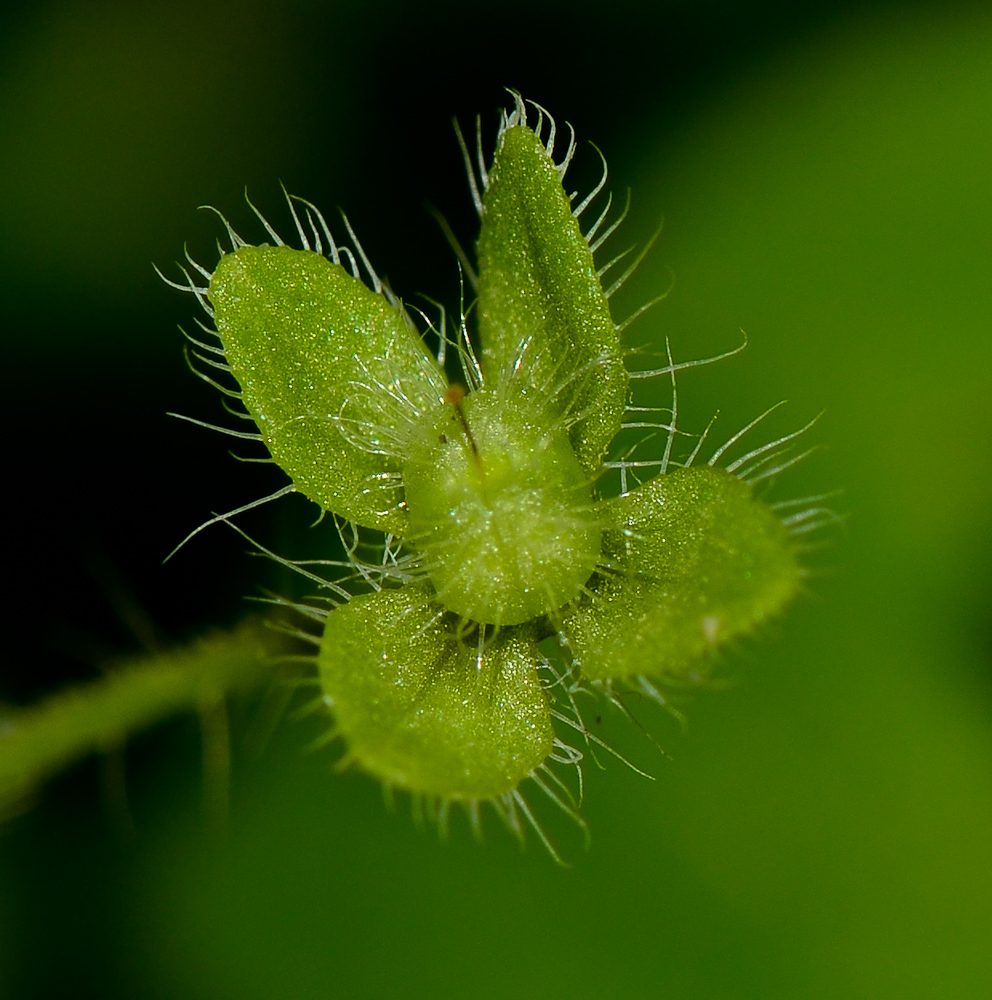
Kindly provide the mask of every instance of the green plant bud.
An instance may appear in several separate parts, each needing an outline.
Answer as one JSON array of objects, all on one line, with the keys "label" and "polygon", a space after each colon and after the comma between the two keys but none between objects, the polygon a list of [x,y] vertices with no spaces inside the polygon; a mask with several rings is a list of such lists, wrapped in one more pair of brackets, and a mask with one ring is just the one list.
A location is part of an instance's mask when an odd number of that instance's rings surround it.
[{"label": "green plant bud", "polygon": [[358,596],[328,616],[319,656],[320,682],[334,708],[336,732],[347,742],[346,763],[353,762],[384,782],[420,794],[463,800],[487,799],[510,792],[545,760],[554,745],[549,711],[536,669],[536,646],[527,634],[505,630],[483,647],[461,640],[430,600],[426,588],[410,587]]},{"label": "green plant bud", "polygon": [[444,606],[466,618],[496,625],[518,624],[557,609],[574,598],[593,571],[600,555],[601,533],[593,514],[591,485],[576,458],[565,430],[522,394],[508,395],[483,388],[446,406],[421,453],[402,469],[409,515],[409,539],[423,555],[424,566]]},{"label": "green plant bud", "polygon": [[561,184],[561,174],[534,130],[520,124],[503,130],[488,177],[478,248],[479,278],[478,318],[484,365],[489,378],[505,378],[514,371],[572,420],[570,435],[579,463],[588,472],[594,472],[621,424],[628,393],[628,377],[624,367],[618,334],[588,245]]},{"label": "green plant bud", "polygon": [[414,427],[423,414],[435,411],[448,386],[445,377],[401,312],[338,265],[317,253],[280,246],[243,246],[221,258],[210,281],[209,294],[227,361],[242,390],[242,398],[274,460],[290,475],[297,489],[324,508],[367,527],[402,534],[406,520],[398,474]]},{"label": "green plant bud", "polygon": [[750,486],[723,470],[705,467],[671,471],[608,504],[615,528],[603,532],[604,570],[592,597],[580,603],[564,622],[564,633],[584,675],[592,680],[620,679],[639,675],[688,677],[714,648],[749,632],[776,613],[797,593],[801,576],[791,538],[773,511],[753,495]]}]

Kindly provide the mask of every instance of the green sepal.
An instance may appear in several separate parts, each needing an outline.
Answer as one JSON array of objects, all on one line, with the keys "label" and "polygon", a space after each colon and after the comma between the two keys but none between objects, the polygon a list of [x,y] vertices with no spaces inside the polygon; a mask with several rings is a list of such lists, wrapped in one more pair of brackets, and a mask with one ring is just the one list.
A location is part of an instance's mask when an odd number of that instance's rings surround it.
[{"label": "green sepal", "polygon": [[618,334],[589,249],[562,186],[560,174],[537,135],[529,127],[517,125],[503,131],[488,178],[478,248],[479,279],[478,317],[486,377],[522,379],[521,389],[535,391],[543,398],[552,397],[560,412],[579,419],[570,428],[571,442],[585,471],[594,472],[620,426],[630,383],[623,363]]},{"label": "green sepal", "polygon": [[564,621],[563,632],[584,676],[592,680],[622,679],[639,675],[686,678],[705,668],[705,658],[724,642],[747,634],[779,611],[798,591],[801,573],[790,537],[774,512],[743,482],[725,471],[701,466],[660,475],[606,506],[614,527],[604,532],[603,571],[592,587],[593,595],[580,603]]},{"label": "green sepal", "polygon": [[255,420],[272,457],[292,479],[297,489],[325,509],[365,526],[402,535],[406,521],[397,475],[419,416],[440,406],[447,380],[404,315],[337,264],[316,253],[282,246],[244,246],[222,257],[210,281],[209,294],[229,367],[241,386],[244,404]]},{"label": "green sepal", "polygon": [[351,761],[384,782],[416,793],[465,800],[485,799],[511,791],[547,758],[552,749],[553,737],[548,705],[537,674],[537,646],[527,630],[502,630],[479,650],[476,640],[462,641],[423,588],[409,585],[401,589],[358,596],[329,615],[319,655],[320,682],[333,707],[336,731],[347,743],[346,761]]}]

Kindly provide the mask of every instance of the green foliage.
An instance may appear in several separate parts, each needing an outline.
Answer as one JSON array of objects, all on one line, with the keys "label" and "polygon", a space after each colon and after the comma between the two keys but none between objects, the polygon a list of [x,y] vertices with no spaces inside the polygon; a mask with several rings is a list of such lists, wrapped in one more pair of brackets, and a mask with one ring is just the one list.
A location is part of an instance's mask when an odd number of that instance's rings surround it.
[{"label": "green foliage", "polygon": [[388,490],[388,475],[398,469],[395,436],[402,431],[403,401],[425,411],[437,402],[445,384],[443,376],[402,314],[337,264],[315,253],[302,253],[286,247],[244,247],[220,259],[209,289],[227,362],[241,386],[241,399],[257,423],[269,452],[293,479],[298,489],[321,506],[363,525],[387,531],[402,531],[406,523],[400,493]]},{"label": "green foliage", "polygon": [[481,641],[476,648],[464,642],[439,620],[429,590],[411,585],[402,589],[360,595],[328,617],[319,658],[321,682],[334,697],[335,725],[348,744],[348,757],[388,784],[446,798],[477,799],[498,796],[512,791],[551,754],[553,738],[546,700],[533,667],[533,640],[524,630],[514,630],[489,651]]},{"label": "green foliage", "polygon": [[754,497],[750,487],[722,469],[685,468],[653,479],[610,504],[614,524],[604,538],[604,558],[608,571],[602,574],[590,597],[576,606],[563,625],[569,646],[589,680],[607,680],[645,675],[690,678],[714,648],[753,629],[776,612],[796,593],[801,575],[786,529],[772,510]]},{"label": "green foliage", "polygon": [[[354,560],[356,573],[377,591],[327,615],[320,656],[322,686],[350,762],[414,794],[473,802],[508,795],[551,756],[550,721],[580,684],[699,678],[722,643],[750,632],[792,598],[801,577],[788,529],[740,477],[715,468],[668,468],[675,426],[656,423],[670,437],[657,476],[616,498],[605,495],[603,456],[622,427],[630,390],[617,325],[590,244],[606,213],[583,235],[579,219],[590,198],[574,209],[561,184],[575,141],[560,162],[553,160],[554,123],[546,141],[529,124],[521,100],[503,120],[491,168],[480,165],[478,268],[477,345],[465,335],[448,346],[457,349],[466,387],[447,385],[415,334],[404,307],[382,287],[356,242],[378,295],[347,274],[324,221],[307,204],[305,221],[331,243],[332,264],[311,249],[245,247],[237,236],[207,289],[226,357],[267,446],[301,490],[335,515],[392,533],[378,559]],[[619,461],[624,483],[645,463]]]},{"label": "green foliage", "polygon": [[482,224],[478,245],[479,280],[478,323],[484,361],[492,377],[515,381],[519,394],[555,395],[559,408],[574,415],[569,437],[582,466],[594,473],[610,443],[620,428],[630,382],[623,364],[619,332],[612,318],[588,241],[583,235],[561,182],[575,146],[558,166],[552,161],[553,134],[546,148],[536,133],[522,123],[502,131],[483,200]]},{"label": "green foliage", "polygon": [[[314,706],[334,714],[329,737],[344,740],[343,764],[354,764],[389,785],[438,802],[462,801],[477,818],[479,802],[490,802],[518,832],[520,814],[541,832],[518,787],[528,779],[578,820],[553,764],[577,765],[583,754],[554,733],[553,719],[591,742],[573,695],[589,685],[611,696],[630,685],[665,703],[665,683],[698,680],[710,670],[719,647],[754,630],[791,600],[802,578],[789,525],[811,526],[821,509],[802,510],[784,522],[752,489],[791,463],[774,464],[795,434],[752,451],[723,470],[714,464],[745,432],[733,436],[702,468],[693,465],[703,441],[687,456],[676,455],[675,407],[644,422],[645,408],[630,406],[630,377],[609,300],[631,269],[604,290],[602,278],[624,255],[597,269],[593,256],[623,217],[607,224],[611,202],[584,233],[579,220],[604,183],[574,208],[561,183],[574,151],[574,137],[560,163],[554,160],[555,123],[543,111],[535,129],[519,96],[515,109],[503,115],[493,162],[471,178],[480,216],[475,337],[462,315],[456,340],[431,328],[440,345],[435,359],[404,305],[380,282],[348,225],[355,249],[337,246],[321,213],[301,199],[287,199],[304,249],[290,249],[262,219],[276,246],[250,246],[227,225],[231,243],[203,288],[187,283],[215,321],[221,348],[197,342],[200,360],[231,373],[238,388],[219,388],[242,403],[268,452],[302,493],[336,518],[343,539],[352,539],[340,579],[323,579],[301,565],[298,569],[332,596],[303,612],[323,627],[315,659],[322,691]],[[117,707],[107,690],[93,689],[87,716],[91,745],[114,738],[151,716]],[[630,412],[629,426],[666,441],[660,458],[607,455]],[[190,706],[201,689],[188,684],[183,697],[161,693],[156,712]],[[252,669],[213,681],[216,696],[258,674]],[[447,382],[448,350],[454,350],[464,384]],[[133,673],[135,691],[159,666]],[[650,375],[674,377],[680,365],[670,365]],[[371,289],[359,279],[359,259],[370,277]],[[237,659],[236,643],[216,655]]]}]

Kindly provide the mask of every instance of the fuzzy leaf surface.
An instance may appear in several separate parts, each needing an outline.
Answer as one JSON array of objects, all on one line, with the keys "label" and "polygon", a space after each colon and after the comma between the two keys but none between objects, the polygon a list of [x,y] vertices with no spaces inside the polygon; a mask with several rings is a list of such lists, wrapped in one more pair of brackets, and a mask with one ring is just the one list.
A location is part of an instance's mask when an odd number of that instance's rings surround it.
[{"label": "fuzzy leaf surface", "polygon": [[564,632],[585,676],[593,680],[618,679],[640,675],[688,678],[714,649],[736,637],[746,635],[776,613],[797,593],[801,572],[790,537],[773,511],[743,482],[722,470],[703,467],[672,471],[658,476],[609,504],[614,527],[604,533],[604,571],[594,589],[594,597],[584,600],[565,621]]},{"label": "fuzzy leaf surface", "polygon": [[402,313],[338,265],[314,252],[267,246],[244,246],[222,257],[211,280],[209,295],[229,366],[241,386],[243,399],[275,461],[289,474],[298,490],[325,509],[365,526],[402,535],[406,517],[396,479],[413,426],[422,414],[437,408],[446,388],[446,379]]},{"label": "fuzzy leaf surface", "polygon": [[489,175],[478,245],[479,283],[478,318],[487,378],[520,378],[522,391],[550,399],[575,421],[570,430],[571,442],[585,471],[594,472],[620,426],[630,384],[622,360],[619,337],[589,249],[562,186],[560,174],[535,132],[520,124],[503,131]]},{"label": "fuzzy leaf surface", "polygon": [[481,650],[460,640],[430,602],[427,590],[409,584],[402,589],[358,596],[329,615],[319,656],[320,677],[325,693],[333,702],[336,728],[348,746],[347,758],[384,782],[418,793],[464,800],[485,799],[511,791],[547,758],[554,738],[547,703],[536,671],[536,647],[528,633],[506,629]]}]

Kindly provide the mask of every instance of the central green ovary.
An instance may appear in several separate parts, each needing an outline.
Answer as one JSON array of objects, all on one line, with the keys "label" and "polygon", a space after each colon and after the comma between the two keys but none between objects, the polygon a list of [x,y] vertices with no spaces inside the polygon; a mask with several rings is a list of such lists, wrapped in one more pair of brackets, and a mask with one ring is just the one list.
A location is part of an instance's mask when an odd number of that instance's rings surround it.
[{"label": "central green ovary", "polygon": [[553,611],[574,599],[593,571],[600,556],[601,534],[595,515],[591,482],[577,461],[566,432],[537,407],[515,400],[512,408],[503,397],[481,389],[454,406],[448,404],[402,471],[410,523],[409,539],[423,555],[424,567],[443,605],[465,618],[497,626],[518,624]]}]

